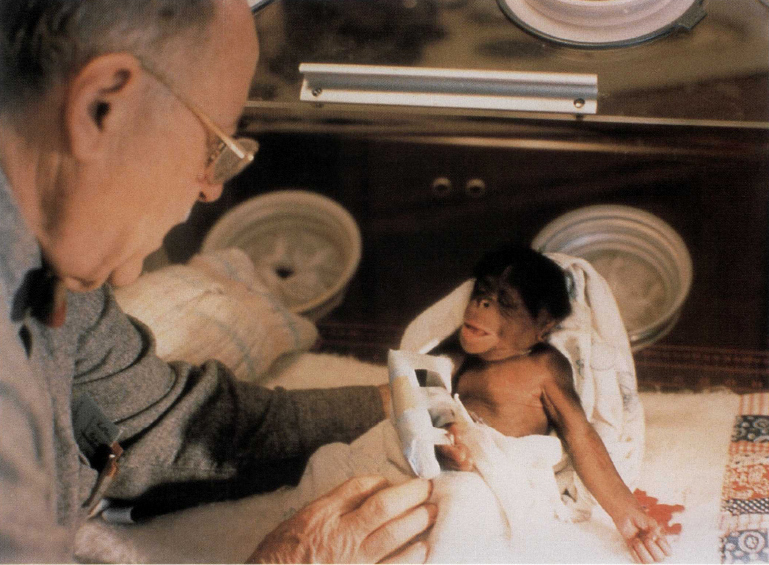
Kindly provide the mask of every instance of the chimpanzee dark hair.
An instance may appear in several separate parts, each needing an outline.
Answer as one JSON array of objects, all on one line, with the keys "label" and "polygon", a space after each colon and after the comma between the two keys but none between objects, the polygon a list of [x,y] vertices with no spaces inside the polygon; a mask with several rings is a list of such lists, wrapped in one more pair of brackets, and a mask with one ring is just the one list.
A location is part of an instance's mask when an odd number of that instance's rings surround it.
[{"label": "chimpanzee dark hair", "polygon": [[480,281],[491,278],[517,289],[529,313],[536,318],[543,308],[555,319],[560,321],[572,312],[564,272],[555,262],[533,249],[520,245],[506,245],[484,255],[476,265],[473,273],[476,280],[476,290]]}]

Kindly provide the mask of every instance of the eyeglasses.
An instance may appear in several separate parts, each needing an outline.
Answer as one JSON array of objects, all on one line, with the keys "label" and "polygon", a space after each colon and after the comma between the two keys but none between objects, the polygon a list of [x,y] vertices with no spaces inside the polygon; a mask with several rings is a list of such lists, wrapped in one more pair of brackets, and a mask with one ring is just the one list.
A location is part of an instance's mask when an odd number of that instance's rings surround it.
[{"label": "eyeglasses", "polygon": [[232,179],[253,162],[254,156],[259,148],[258,142],[253,139],[244,137],[234,138],[228,135],[201,109],[194,103],[174,88],[169,80],[145,63],[141,61],[142,68],[166,88],[197,117],[204,127],[216,136],[217,142],[209,154],[206,163],[206,180],[212,184],[222,184]]}]

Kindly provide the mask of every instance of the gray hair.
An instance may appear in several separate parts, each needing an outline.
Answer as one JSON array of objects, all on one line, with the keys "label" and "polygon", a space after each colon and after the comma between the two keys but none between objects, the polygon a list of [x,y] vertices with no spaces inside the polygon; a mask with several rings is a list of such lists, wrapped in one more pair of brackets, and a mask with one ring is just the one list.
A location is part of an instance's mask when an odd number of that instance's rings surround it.
[{"label": "gray hair", "polygon": [[160,67],[158,60],[171,40],[188,35],[192,38],[205,31],[213,18],[217,0],[0,0],[0,113],[22,107],[28,102],[39,99],[54,85],[73,76],[95,57],[110,52],[130,52]]}]

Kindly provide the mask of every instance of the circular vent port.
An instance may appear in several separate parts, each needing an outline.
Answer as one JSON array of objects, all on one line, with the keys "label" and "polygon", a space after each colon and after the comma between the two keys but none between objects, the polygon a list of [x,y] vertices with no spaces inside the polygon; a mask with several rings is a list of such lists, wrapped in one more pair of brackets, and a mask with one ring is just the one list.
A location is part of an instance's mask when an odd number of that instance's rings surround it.
[{"label": "circular vent port", "polygon": [[681,28],[690,29],[704,17],[703,0],[498,0],[500,7],[513,22],[525,30],[547,40],[575,47],[623,47],[656,38]]}]

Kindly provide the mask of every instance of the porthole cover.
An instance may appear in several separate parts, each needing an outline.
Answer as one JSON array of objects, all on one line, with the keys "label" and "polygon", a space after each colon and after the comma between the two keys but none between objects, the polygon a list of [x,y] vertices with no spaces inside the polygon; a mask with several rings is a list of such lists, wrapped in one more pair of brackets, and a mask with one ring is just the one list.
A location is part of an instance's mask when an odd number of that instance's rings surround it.
[{"label": "porthole cover", "polygon": [[703,6],[704,0],[498,0],[501,9],[516,25],[531,33],[547,40],[575,47],[620,47],[632,45],[664,35],[680,28],[691,29],[706,15]]}]

